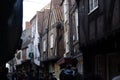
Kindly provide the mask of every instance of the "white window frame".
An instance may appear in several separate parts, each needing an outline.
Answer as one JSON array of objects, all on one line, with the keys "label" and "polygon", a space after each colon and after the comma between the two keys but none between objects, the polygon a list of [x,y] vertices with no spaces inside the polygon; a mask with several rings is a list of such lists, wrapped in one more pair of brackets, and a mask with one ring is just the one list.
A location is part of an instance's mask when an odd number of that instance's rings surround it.
[{"label": "white window frame", "polygon": [[68,0],[65,0],[63,4],[64,14],[64,23],[66,23],[69,19],[69,14],[68,16],[69,12],[69,5]]},{"label": "white window frame", "polygon": [[43,52],[47,51],[46,50],[46,40],[44,40],[43,43]]},{"label": "white window frame", "polygon": [[89,0],[89,13],[93,12],[94,10],[98,8],[98,0]]},{"label": "white window frame", "polygon": [[54,37],[53,33],[50,37],[50,48],[53,48]]},{"label": "white window frame", "polygon": [[78,42],[79,37],[78,34],[78,8],[76,8],[75,13],[75,22],[76,26],[75,24],[76,32],[76,39]]},{"label": "white window frame", "polygon": [[70,52],[69,51],[69,46],[68,42],[69,42],[68,36],[68,32],[65,33],[65,37],[66,49],[66,53]]},{"label": "white window frame", "polygon": [[73,33],[73,41],[75,41],[75,35]]}]

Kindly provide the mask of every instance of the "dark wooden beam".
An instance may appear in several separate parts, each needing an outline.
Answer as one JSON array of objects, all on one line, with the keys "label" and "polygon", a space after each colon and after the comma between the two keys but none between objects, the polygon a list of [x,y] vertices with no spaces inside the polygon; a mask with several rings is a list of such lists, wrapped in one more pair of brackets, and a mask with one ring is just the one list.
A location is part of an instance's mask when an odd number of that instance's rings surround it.
[{"label": "dark wooden beam", "polygon": [[98,23],[97,23],[97,19],[95,19],[95,38],[96,40],[99,36],[98,35],[97,24],[100,24]]},{"label": "dark wooden beam", "polygon": [[82,19],[81,17],[81,22],[82,26],[79,27],[82,27],[83,33],[84,31],[85,39],[85,43],[89,42],[88,41],[88,26],[87,25],[88,23],[86,19],[86,15],[87,13],[85,11],[85,7],[86,9],[85,5],[85,1],[83,0],[81,1],[83,5],[80,7],[82,7],[81,10],[82,11],[81,15]]},{"label": "dark wooden beam", "polygon": [[109,28],[110,26],[110,30],[112,28],[112,24],[113,16],[114,11],[115,3],[116,0],[111,0],[109,7],[109,10],[107,16],[108,14],[108,24],[107,22],[108,26]]},{"label": "dark wooden beam", "polygon": [[111,0],[109,5],[108,10],[106,5],[108,4],[107,1],[104,0],[104,33],[107,34],[108,34],[108,32],[112,29],[112,25],[113,15],[115,3],[116,0]]},{"label": "dark wooden beam", "polygon": [[106,0],[103,0],[103,4],[104,2],[103,7],[104,5],[103,9],[104,21],[103,25],[104,25],[103,31],[105,35],[106,32],[106,19],[107,21],[106,16],[106,12],[107,14],[106,7]]},{"label": "dark wooden beam", "polygon": [[120,0],[119,1],[119,24],[120,22]]}]

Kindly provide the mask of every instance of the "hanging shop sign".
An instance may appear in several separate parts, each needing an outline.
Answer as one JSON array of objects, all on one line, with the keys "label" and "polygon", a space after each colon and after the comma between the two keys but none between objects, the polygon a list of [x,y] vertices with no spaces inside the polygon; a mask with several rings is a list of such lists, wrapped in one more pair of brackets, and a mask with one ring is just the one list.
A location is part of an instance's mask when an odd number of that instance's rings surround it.
[{"label": "hanging shop sign", "polygon": [[28,56],[31,58],[34,58],[34,56],[33,52],[30,52]]}]

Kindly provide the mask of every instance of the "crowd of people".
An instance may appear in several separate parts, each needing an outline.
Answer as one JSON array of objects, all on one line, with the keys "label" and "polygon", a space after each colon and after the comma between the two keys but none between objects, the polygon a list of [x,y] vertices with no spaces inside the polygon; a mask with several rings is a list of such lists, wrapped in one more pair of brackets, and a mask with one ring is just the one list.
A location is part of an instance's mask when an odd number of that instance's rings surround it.
[{"label": "crowd of people", "polygon": [[[64,65],[61,69],[58,79],[52,74],[55,74],[51,72],[45,73],[44,74],[39,72],[38,72],[35,70],[28,68],[30,69],[21,69],[16,71],[10,75],[4,76],[6,75],[3,75],[3,71],[1,75],[0,73],[0,78],[3,80],[59,80],[57,79],[62,80],[103,80],[101,76],[97,75],[93,75],[91,74],[87,76],[83,77],[83,75],[78,72],[77,65],[78,61],[75,59],[73,60],[71,61],[73,62],[66,64],[68,63],[64,64]],[[7,73],[7,70],[5,67],[4,74],[8,74]]]},{"label": "crowd of people", "polygon": [[63,67],[59,76],[59,79],[62,80],[83,80],[83,76],[78,72],[77,65],[78,61],[75,59],[73,59],[71,63],[67,64]]},{"label": "crowd of people", "polygon": [[[27,71],[23,70],[19,70],[18,72],[14,72],[12,76],[12,77],[7,76],[6,78],[6,76],[1,74],[0,76],[4,79],[1,80],[104,80],[100,75],[90,74],[83,77],[83,75],[79,73],[77,67],[76,68],[76,63],[75,62],[72,64],[66,64],[61,70],[60,74],[59,75],[59,79],[57,79],[53,74],[55,73],[51,73],[53,72],[42,74],[44,73],[39,74],[41,73],[38,74],[38,73],[35,74],[34,70]],[[119,80],[120,78],[118,79],[118,76],[114,78],[111,80]],[[4,74],[8,73],[7,72],[7,69],[5,69],[5,73]]]},{"label": "crowd of people", "polygon": [[62,70],[59,77],[60,77],[60,80],[83,80],[83,76],[79,73],[77,69],[75,68],[72,69],[70,65],[68,65],[65,67],[66,68]]},{"label": "crowd of people", "polygon": [[20,71],[17,71],[13,73],[7,75],[7,78],[9,78],[4,80],[57,80],[53,75],[53,73],[49,73],[45,75],[37,73],[34,72],[34,70],[28,71],[22,70],[18,70]]},{"label": "crowd of people", "polygon": [[[10,74],[8,74],[5,80],[57,80],[57,78],[52,74],[54,73],[49,72],[45,73],[41,73],[38,71],[34,70],[30,68],[26,68],[28,69],[21,69],[17,70]],[[76,67],[76,63],[77,65],[76,61],[72,61],[74,62],[71,64],[66,64],[65,67],[64,66],[61,70],[61,73],[59,75],[59,80],[83,80],[82,77],[82,76],[78,71]]]}]

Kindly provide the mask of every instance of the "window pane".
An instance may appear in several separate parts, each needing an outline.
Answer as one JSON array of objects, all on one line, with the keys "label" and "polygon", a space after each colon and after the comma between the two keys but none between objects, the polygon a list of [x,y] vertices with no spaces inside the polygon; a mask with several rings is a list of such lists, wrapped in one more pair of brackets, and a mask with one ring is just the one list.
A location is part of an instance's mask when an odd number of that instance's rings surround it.
[{"label": "window pane", "polygon": [[76,27],[76,31],[75,29],[76,33],[76,40],[78,40],[78,9],[76,9],[75,13],[75,17]]},{"label": "window pane", "polygon": [[66,45],[66,53],[70,52],[69,51],[69,49],[68,40],[69,42],[68,37],[68,33],[67,31],[65,35]]},{"label": "window pane", "polygon": [[68,43],[68,32],[67,31],[65,36],[66,38],[66,43]]},{"label": "window pane", "polygon": [[98,6],[98,0],[89,0],[89,12],[91,12],[97,8]]},{"label": "window pane", "polygon": [[89,7],[90,11],[92,11],[94,7],[93,8],[94,1],[93,0],[89,0]]},{"label": "window pane", "polygon": [[69,46],[67,42],[66,44],[66,53],[70,52],[69,51]]},{"label": "window pane", "polygon": [[94,8],[98,7],[98,0],[94,0]]},{"label": "window pane", "polygon": [[46,51],[46,40],[44,40],[43,45],[43,51]]},{"label": "window pane", "polygon": [[53,33],[50,37],[50,48],[53,48]]}]

